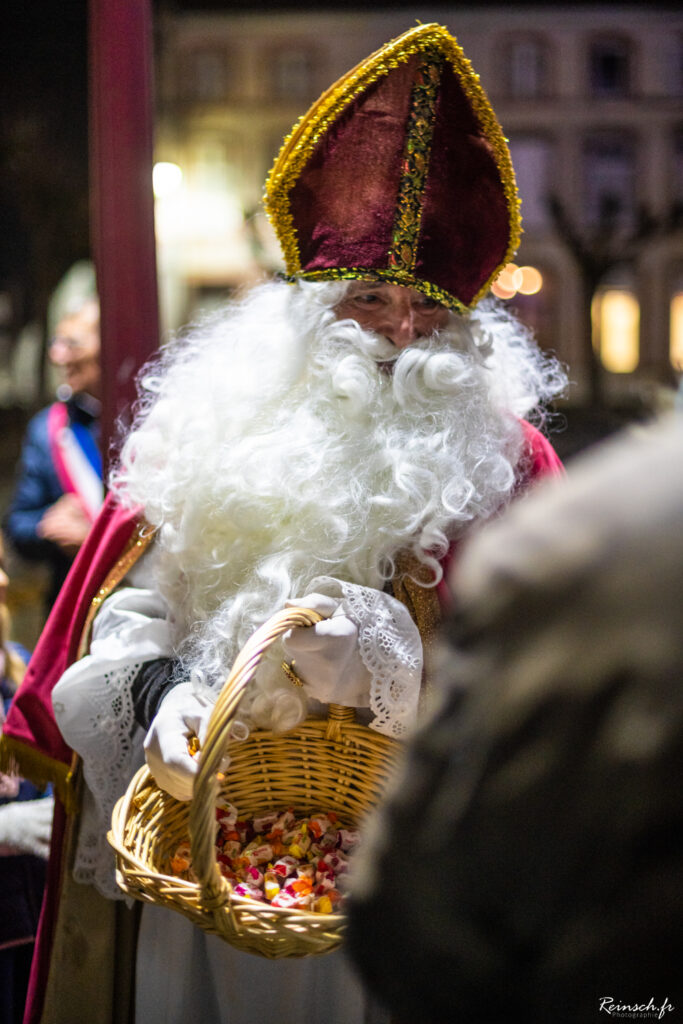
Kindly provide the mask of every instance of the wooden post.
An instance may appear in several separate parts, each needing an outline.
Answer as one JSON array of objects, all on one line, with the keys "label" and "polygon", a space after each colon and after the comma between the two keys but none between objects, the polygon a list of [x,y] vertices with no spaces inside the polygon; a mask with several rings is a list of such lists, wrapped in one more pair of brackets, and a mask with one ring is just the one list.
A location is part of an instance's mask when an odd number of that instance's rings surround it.
[{"label": "wooden post", "polygon": [[153,155],[153,53],[151,0],[89,0],[91,241],[101,307],[102,361],[103,379],[102,450],[106,466],[112,458],[111,446],[117,442],[117,421],[129,422],[135,391],[135,374],[159,345],[159,324],[152,177]]}]

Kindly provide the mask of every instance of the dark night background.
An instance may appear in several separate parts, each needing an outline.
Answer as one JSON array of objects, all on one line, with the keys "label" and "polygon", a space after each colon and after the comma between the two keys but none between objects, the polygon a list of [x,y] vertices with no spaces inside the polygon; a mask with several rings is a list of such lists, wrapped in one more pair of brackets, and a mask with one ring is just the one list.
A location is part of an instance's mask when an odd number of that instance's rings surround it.
[{"label": "dark night background", "polygon": [[[12,322],[3,325],[12,336],[31,319],[43,320],[48,297],[67,269],[78,259],[89,256],[87,96],[88,68],[87,35],[87,0],[37,0],[28,4],[13,0],[6,9],[0,43],[0,216],[2,227],[0,250],[0,289],[12,297]],[[354,2],[293,3],[282,0],[251,0],[250,4],[233,0],[154,0],[154,9],[267,11],[318,10],[324,7],[351,10],[365,6]],[[375,7],[418,10],[419,3],[373,1]],[[430,8],[457,12],[458,4],[431,3]]]}]

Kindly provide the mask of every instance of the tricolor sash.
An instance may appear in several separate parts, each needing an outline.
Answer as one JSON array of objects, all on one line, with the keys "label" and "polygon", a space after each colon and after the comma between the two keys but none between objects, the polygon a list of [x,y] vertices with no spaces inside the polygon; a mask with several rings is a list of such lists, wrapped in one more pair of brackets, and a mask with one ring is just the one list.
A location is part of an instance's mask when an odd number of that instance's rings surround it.
[{"label": "tricolor sash", "polygon": [[60,483],[65,493],[73,493],[78,497],[92,523],[95,519],[103,502],[102,463],[101,456],[92,435],[84,425],[70,422],[67,406],[61,402],[56,402],[49,408],[48,419],[48,436],[52,458]]}]

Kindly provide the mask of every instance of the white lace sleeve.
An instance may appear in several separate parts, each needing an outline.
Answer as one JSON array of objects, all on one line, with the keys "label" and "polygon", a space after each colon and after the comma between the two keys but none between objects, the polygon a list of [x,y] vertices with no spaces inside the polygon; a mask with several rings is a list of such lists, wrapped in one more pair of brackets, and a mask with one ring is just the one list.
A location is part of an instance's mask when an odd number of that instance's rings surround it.
[{"label": "white lace sleeve", "polygon": [[368,724],[378,732],[394,737],[400,737],[415,724],[422,676],[423,650],[419,632],[406,607],[390,595],[375,589],[337,580],[331,577],[320,577],[312,581],[309,590],[342,598],[341,606],[343,611],[356,625],[359,635],[359,647],[361,658],[371,677],[369,706],[374,717]]},{"label": "white lace sleeve", "polygon": [[[85,790],[74,869],[75,879],[95,885],[108,898],[123,898],[115,880],[113,852],[106,841],[114,803],[123,794],[132,775],[144,761],[143,747],[144,731],[135,723],[131,695],[131,685],[143,662],[172,654],[172,647],[166,605],[156,591],[148,587],[124,585],[104,602],[94,622],[90,653],[66,670],[53,692],[53,705],[58,726],[66,741],[82,758]],[[143,559],[136,568],[135,583],[144,582]]]}]

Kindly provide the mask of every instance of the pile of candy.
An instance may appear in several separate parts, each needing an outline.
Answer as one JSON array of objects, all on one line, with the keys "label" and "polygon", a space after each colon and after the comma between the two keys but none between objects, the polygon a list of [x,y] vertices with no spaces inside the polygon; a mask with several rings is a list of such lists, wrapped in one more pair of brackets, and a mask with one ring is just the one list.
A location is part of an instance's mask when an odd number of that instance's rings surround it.
[{"label": "pile of candy", "polygon": [[[348,868],[348,858],[358,840],[358,831],[341,827],[335,813],[315,813],[307,817],[297,817],[291,808],[281,812],[270,812],[248,820],[240,820],[236,808],[224,802],[216,811],[217,827],[216,847],[218,864],[223,876],[231,882],[234,892],[277,907],[296,908],[322,913],[330,913],[339,908],[344,896],[344,876]],[[175,875],[187,876],[191,869],[189,842],[180,843],[170,865]]]}]

